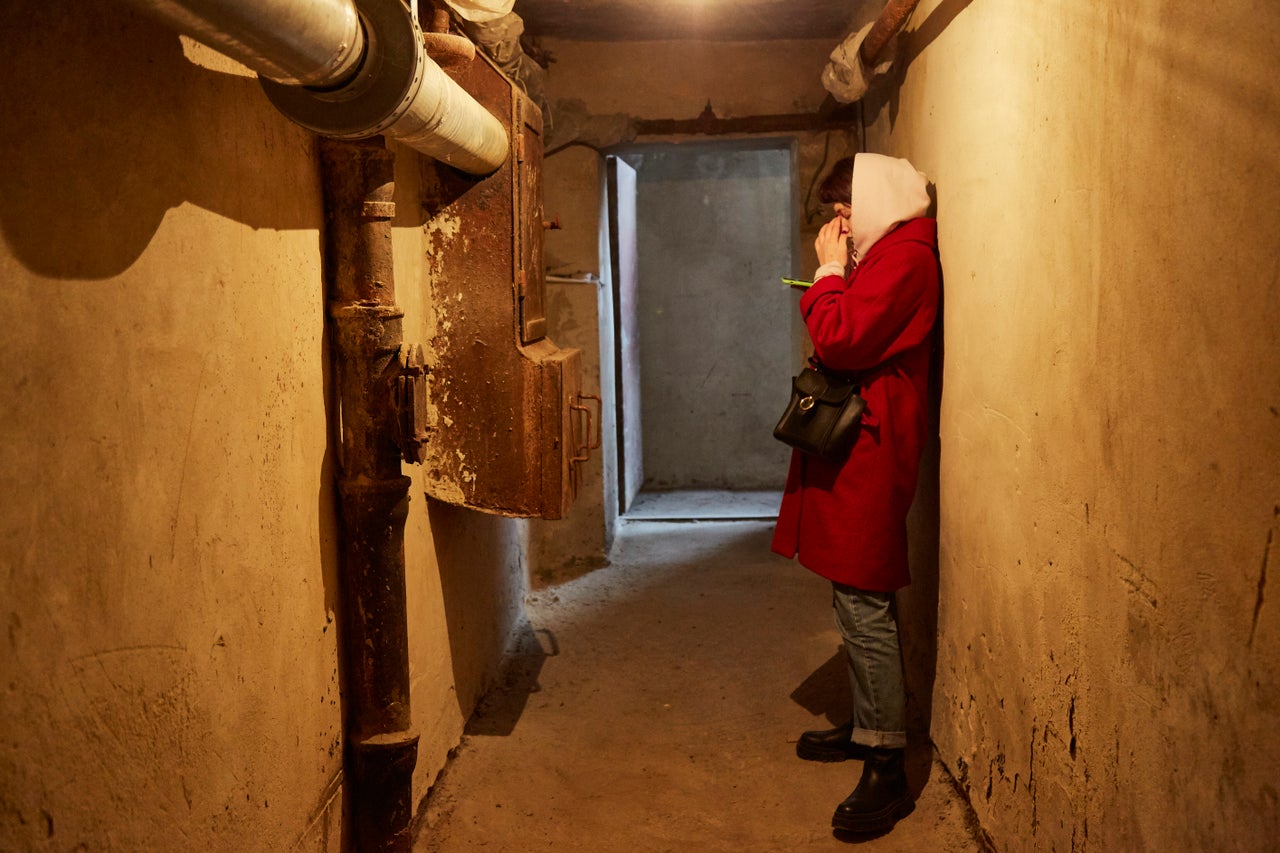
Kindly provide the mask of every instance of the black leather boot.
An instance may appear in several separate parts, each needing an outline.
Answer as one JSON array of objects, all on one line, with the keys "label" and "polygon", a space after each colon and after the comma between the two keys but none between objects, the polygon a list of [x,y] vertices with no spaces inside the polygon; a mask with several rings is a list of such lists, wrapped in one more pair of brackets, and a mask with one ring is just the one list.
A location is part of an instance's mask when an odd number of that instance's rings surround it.
[{"label": "black leather boot", "polygon": [[852,759],[863,760],[869,752],[869,748],[851,741],[853,726],[851,722],[829,730],[816,730],[803,732],[796,744],[796,752],[799,757],[806,760],[824,762],[836,762]]},{"label": "black leather boot", "polygon": [[871,748],[863,764],[861,778],[853,792],[837,807],[832,819],[834,829],[860,834],[879,834],[890,831],[899,819],[909,814],[913,807],[908,789],[904,765],[904,749]]}]

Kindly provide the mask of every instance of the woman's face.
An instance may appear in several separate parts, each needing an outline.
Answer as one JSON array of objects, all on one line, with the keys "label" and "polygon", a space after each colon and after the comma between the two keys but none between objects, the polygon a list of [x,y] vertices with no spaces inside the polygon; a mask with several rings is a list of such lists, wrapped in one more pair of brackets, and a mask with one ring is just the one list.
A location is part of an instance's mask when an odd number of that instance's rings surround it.
[{"label": "woman's face", "polygon": [[851,215],[851,205],[841,202],[837,202],[832,205],[833,214],[845,220],[849,220]]}]

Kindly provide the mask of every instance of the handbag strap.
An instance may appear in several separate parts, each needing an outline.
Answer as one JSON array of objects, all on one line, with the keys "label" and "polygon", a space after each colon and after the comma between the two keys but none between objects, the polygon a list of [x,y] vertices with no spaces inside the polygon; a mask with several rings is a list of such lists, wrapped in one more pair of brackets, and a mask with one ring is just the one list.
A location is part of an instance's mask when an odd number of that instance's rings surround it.
[{"label": "handbag strap", "polygon": [[859,389],[864,379],[874,371],[861,371],[855,372],[834,370],[823,365],[815,355],[807,359],[811,367],[822,375],[835,380],[852,384]]}]

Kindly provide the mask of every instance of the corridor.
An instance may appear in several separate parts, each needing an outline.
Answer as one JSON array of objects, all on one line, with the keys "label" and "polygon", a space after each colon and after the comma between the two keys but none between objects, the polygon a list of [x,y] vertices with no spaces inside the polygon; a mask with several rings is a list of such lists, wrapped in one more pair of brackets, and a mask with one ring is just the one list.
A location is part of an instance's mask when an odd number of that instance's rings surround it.
[{"label": "corridor", "polygon": [[[17,0],[5,3],[0,186],[0,622],[0,853],[270,853],[846,850],[829,823],[862,768],[798,760],[796,738],[842,717],[850,703],[825,581],[768,550],[776,502],[699,496],[696,517],[651,503],[645,490],[781,488],[791,454],[771,433],[811,352],[878,347],[902,328],[858,308],[907,235],[936,231],[941,290],[931,316],[929,387],[872,403],[863,436],[876,446],[923,413],[919,475],[905,533],[913,581],[899,596],[914,812],[860,850],[1024,852],[1274,851],[1280,831],[1280,157],[1280,2],[1124,3],[910,0]],[[882,222],[838,163],[897,165],[926,194],[899,223]],[[840,285],[797,289],[840,255],[835,195],[849,191],[849,236],[876,221]],[[925,363],[919,346],[867,357],[866,385],[898,379],[906,350]],[[925,317],[910,289],[895,286],[866,302]],[[880,505],[841,513],[829,529],[872,529]],[[875,466],[841,466],[859,496],[876,491]]]},{"label": "corridor", "polygon": [[[455,756],[434,787],[419,818],[416,853],[486,850],[557,851],[762,851],[847,849],[828,827],[832,810],[857,782],[858,764],[815,764],[797,759],[793,744],[799,732],[841,717],[849,702],[824,580],[769,552],[771,521],[656,521],[632,517],[621,525],[608,568],[530,596],[518,651],[501,687],[481,703]],[[981,849],[971,832],[967,808],[927,742],[917,738],[908,769],[918,806],[892,833],[863,845],[862,849],[893,851],[964,851]],[[679,516],[643,500],[643,516]],[[740,517],[755,512],[748,502],[729,503]]]}]

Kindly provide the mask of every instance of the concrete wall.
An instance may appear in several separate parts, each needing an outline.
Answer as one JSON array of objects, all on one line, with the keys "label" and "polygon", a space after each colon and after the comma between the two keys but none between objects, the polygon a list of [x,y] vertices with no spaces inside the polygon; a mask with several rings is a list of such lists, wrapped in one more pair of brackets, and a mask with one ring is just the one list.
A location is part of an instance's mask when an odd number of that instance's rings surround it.
[{"label": "concrete wall", "polygon": [[[342,733],[335,633],[339,624],[329,390],[320,233],[323,215],[313,137],[279,116],[244,69],[139,17],[123,3],[96,0],[73,8],[23,1],[4,8],[6,86],[0,96],[0,313],[6,324],[0,340],[0,584],[6,633],[0,659],[4,723],[0,730],[0,850],[336,850],[342,832]],[[523,590],[515,522],[429,505],[413,488],[408,538],[414,722],[423,736],[416,780],[419,795],[442,766],[511,632]],[[430,312],[420,296],[423,256],[411,157],[398,158],[397,276],[408,338],[430,333]]]},{"label": "concrete wall", "polygon": [[579,42],[548,38],[542,42],[554,58],[546,80],[548,101],[582,100],[591,114],[623,113],[642,118],[692,119],[700,114],[709,102],[719,118],[815,111],[826,96],[818,78],[833,45],[823,40],[787,40],[753,43],[726,43],[691,41],[651,42]]},{"label": "concrete wall", "polygon": [[868,99],[869,148],[908,157],[936,180],[945,281],[945,365],[940,428],[938,643],[931,726],[939,751],[969,792],[981,823],[1000,850],[1257,850],[1272,848],[1280,829],[1274,768],[1280,765],[1280,624],[1273,593],[1280,509],[1280,277],[1276,248],[1280,186],[1280,92],[1275,82],[1280,45],[1280,8],[1234,0],[1210,8],[1150,1],[1125,4],[924,1],[913,18],[901,80]]}]

